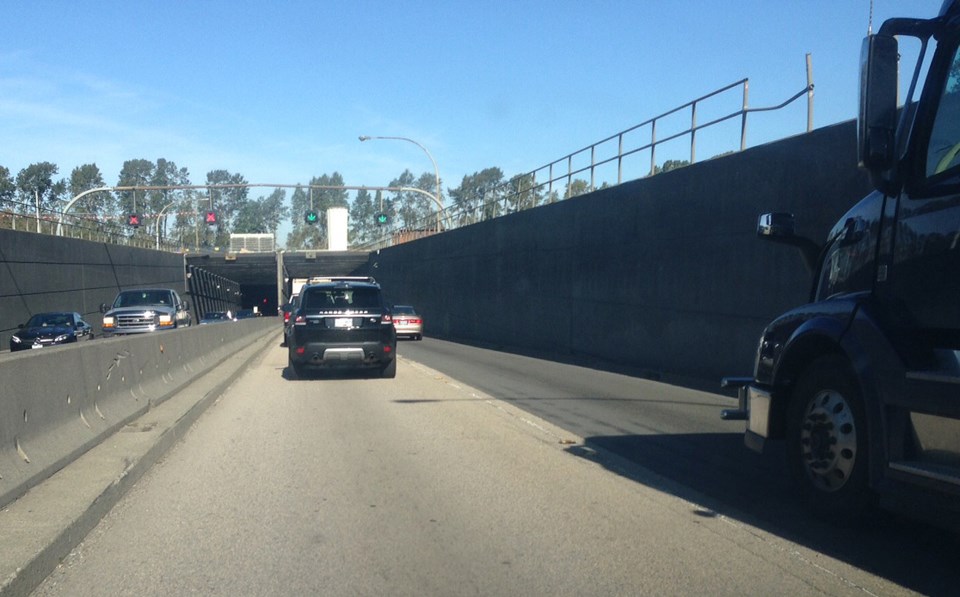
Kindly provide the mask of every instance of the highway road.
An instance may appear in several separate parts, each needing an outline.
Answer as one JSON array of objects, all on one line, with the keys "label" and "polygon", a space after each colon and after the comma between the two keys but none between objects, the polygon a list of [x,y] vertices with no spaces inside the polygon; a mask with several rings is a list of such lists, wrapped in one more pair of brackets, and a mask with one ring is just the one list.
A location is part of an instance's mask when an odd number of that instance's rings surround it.
[{"label": "highway road", "polygon": [[894,595],[955,593],[957,540],[953,535],[894,515],[878,514],[865,527],[835,528],[812,519],[796,506],[775,454],[762,459],[742,448],[742,423],[720,421],[717,414],[729,399],[620,373],[426,338],[421,342],[400,342],[398,377],[392,380],[338,374],[297,381],[287,376],[285,351],[274,341],[161,462],[154,466],[38,589],[36,595],[316,594],[333,595],[604,595],[687,594]]}]

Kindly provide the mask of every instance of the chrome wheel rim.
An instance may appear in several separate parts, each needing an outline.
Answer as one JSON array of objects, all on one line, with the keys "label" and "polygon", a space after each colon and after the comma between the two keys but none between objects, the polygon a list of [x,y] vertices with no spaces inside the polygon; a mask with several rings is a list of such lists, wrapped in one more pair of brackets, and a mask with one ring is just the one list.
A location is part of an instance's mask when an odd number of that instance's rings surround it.
[{"label": "chrome wheel rim", "polygon": [[807,476],[817,489],[828,492],[841,490],[850,478],[856,462],[857,452],[857,431],[853,414],[849,404],[840,392],[833,390],[824,390],[817,393],[808,404],[804,412],[800,435],[801,461]]}]

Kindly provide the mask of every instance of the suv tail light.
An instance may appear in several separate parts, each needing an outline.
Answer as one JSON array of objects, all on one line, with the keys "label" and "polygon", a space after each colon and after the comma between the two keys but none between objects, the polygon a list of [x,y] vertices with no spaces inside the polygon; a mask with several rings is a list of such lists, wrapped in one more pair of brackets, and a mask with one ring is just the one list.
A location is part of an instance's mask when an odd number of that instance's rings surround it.
[{"label": "suv tail light", "polygon": [[392,315],[390,314],[383,314],[381,321],[381,324],[386,325],[392,325],[393,321]]}]

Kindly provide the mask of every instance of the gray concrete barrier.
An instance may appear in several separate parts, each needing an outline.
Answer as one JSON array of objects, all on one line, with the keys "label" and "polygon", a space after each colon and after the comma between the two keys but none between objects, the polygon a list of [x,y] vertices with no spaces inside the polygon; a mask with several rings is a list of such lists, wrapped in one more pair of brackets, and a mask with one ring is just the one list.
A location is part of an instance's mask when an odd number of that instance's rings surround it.
[{"label": "gray concrete barrier", "polygon": [[174,394],[200,375],[215,367],[241,347],[281,328],[276,317],[202,326],[172,331],[85,341],[72,345],[6,355],[0,364],[0,508],[11,502],[117,430]]}]

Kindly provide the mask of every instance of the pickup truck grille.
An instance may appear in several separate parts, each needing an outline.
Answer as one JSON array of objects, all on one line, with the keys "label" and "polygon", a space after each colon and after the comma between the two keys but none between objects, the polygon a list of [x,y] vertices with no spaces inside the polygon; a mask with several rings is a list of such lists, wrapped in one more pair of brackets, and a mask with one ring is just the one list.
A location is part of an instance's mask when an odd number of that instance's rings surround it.
[{"label": "pickup truck grille", "polygon": [[116,316],[116,329],[120,330],[131,329],[140,329],[158,325],[157,318],[155,314],[151,312],[149,313],[140,313],[132,314],[128,313],[122,314]]}]

